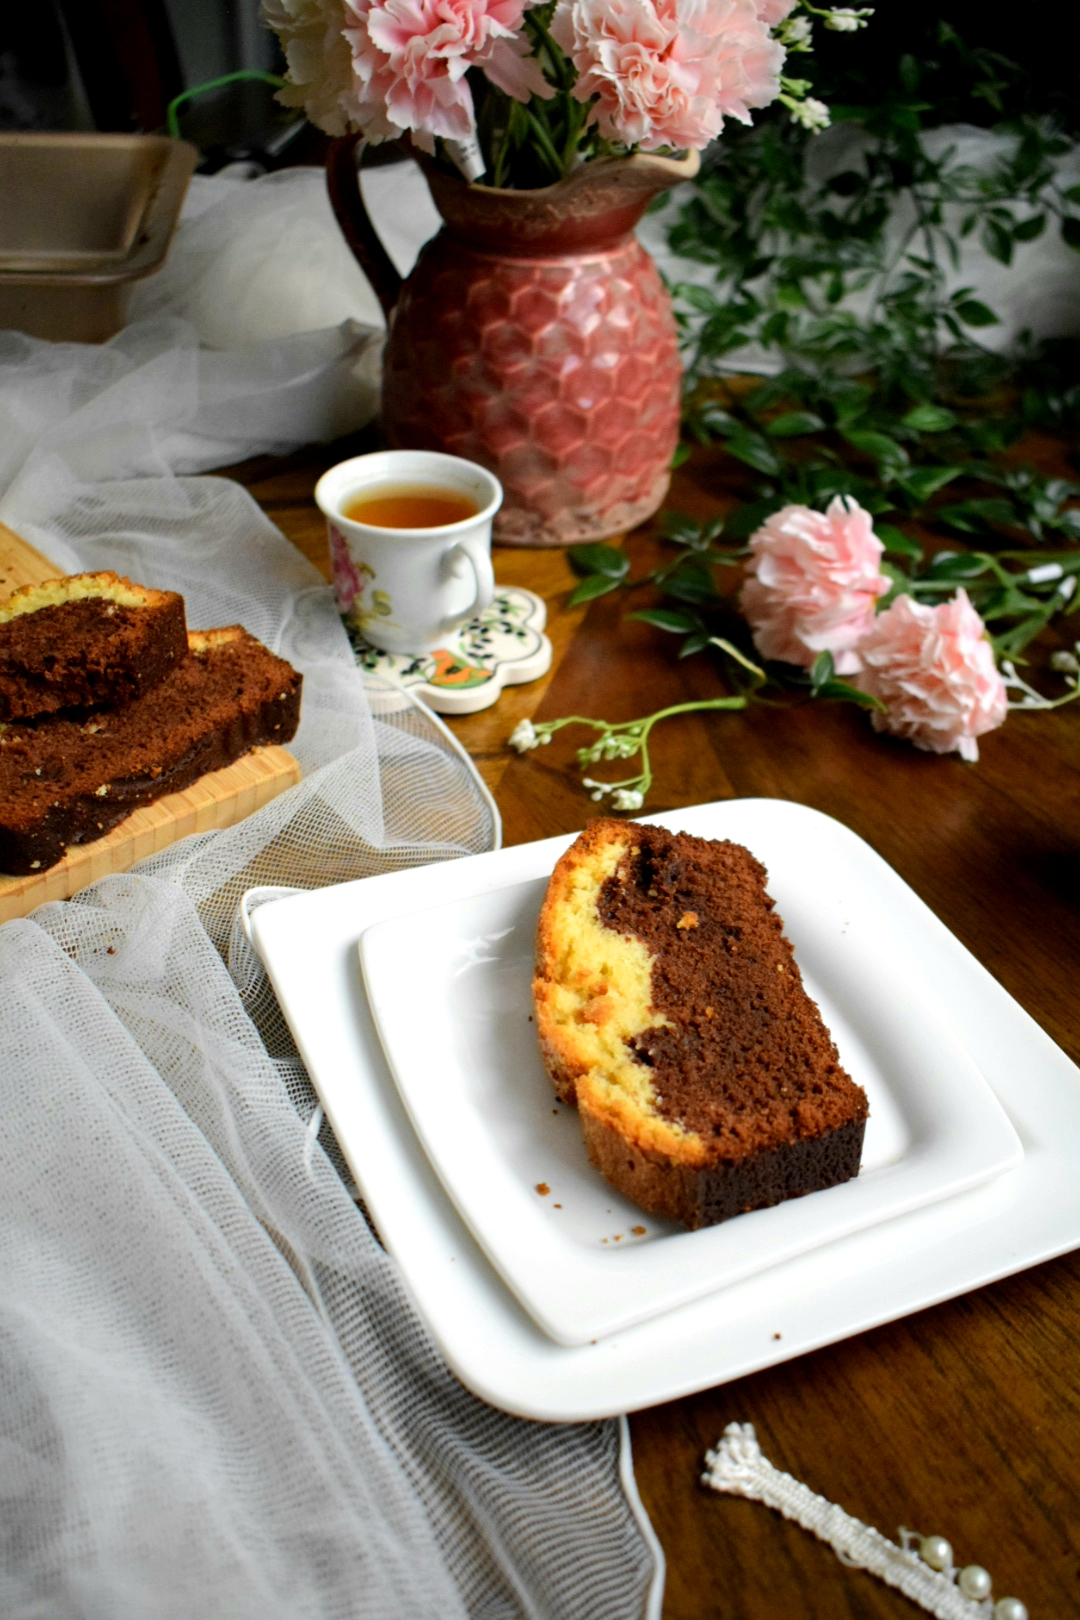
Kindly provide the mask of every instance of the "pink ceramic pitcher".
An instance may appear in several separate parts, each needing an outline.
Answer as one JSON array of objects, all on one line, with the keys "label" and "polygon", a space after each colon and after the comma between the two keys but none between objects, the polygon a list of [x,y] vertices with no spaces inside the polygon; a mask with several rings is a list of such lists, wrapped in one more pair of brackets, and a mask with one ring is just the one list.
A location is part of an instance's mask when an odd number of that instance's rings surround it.
[{"label": "pink ceramic pitcher", "polygon": [[384,360],[382,426],[389,447],[439,449],[482,463],[497,475],[506,493],[494,535],[503,544],[552,547],[616,535],[649,517],[664,500],[679,427],[681,368],[670,301],[654,263],[633,232],[653,196],[697,172],[697,153],[678,161],[647,155],[584,164],[558,184],[529,192],[469,185],[419,156],[443,225],[403,284],[366,214],[358,186],[355,136],[334,142],[328,158],[329,193],[345,236],[387,311],[389,331]]}]

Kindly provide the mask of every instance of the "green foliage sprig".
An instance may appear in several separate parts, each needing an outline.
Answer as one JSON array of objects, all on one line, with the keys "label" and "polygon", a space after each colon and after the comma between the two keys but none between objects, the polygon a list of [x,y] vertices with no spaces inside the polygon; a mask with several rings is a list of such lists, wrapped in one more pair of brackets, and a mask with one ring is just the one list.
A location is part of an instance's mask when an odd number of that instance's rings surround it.
[{"label": "green foliage sprig", "polygon": [[[1079,343],[1021,340],[1014,355],[996,355],[979,338],[1000,319],[970,286],[948,287],[965,239],[976,234],[989,255],[1008,266],[1017,248],[1055,229],[1072,249],[1080,250],[1080,187],[1063,183],[1058,161],[1074,144],[1047,120],[1028,113],[997,124],[1002,151],[985,170],[962,162],[954,144],[934,156],[924,137],[935,106],[917,58],[901,57],[894,86],[874,105],[834,105],[833,118],[859,126],[845,163],[822,187],[806,183],[807,133],[775,117],[718,145],[669,234],[673,249],[713,270],[710,285],[681,281],[674,288],[688,362],[687,428],[702,443],[722,437],[731,456],[767,480],[739,527],[747,535],[769,511],[792,500],[817,504],[837,493],[853,495],[874,514],[921,515],[947,485],[963,487],[934,517],[958,533],[991,539],[1016,530],[1034,540],[1080,537],[1080,513],[1066,504],[1080,493],[1075,486],[995,465],[994,460],[1027,426],[1058,432],[1080,425]],[[940,68],[973,75],[973,94],[1001,107],[1011,66],[992,53],[971,51],[944,22],[937,29]],[[730,384],[727,372],[748,343],[763,351],[776,372],[750,391]]]},{"label": "green foliage sprig", "polygon": [[649,737],[655,725],[669,718],[693,712],[743,709],[748,701],[744,694],[721,698],[695,701],[668,707],[643,718],[617,723],[580,716],[567,716],[548,722],[520,721],[507,741],[520,754],[549,743],[556,732],[568,726],[585,726],[597,733],[595,741],[577,750],[578,763],[583,772],[598,762],[634,758],[638,759],[638,768],[632,776],[615,781],[600,781],[583,774],[583,784],[595,803],[610,795],[615,810],[637,811],[641,808],[652,784],[653,772],[649,751]]}]

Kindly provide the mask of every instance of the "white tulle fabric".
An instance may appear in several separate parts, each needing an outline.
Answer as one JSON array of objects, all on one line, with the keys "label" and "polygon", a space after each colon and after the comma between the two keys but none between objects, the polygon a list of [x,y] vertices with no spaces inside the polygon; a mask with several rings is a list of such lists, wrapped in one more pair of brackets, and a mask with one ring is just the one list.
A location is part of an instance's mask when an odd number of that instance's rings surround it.
[{"label": "white tulle fabric", "polygon": [[289,342],[337,353],[341,330],[293,338],[262,355],[277,398],[260,416],[250,349],[210,355],[188,323],[166,313],[98,349],[50,345],[0,333],[0,518],[66,569],[110,567],[185,594],[192,626],[240,622],[304,671],[303,719],[295,744],[305,781],[235,829],[189,839],[127,873],[0,929],[0,1604],[8,1620],[351,1620],[355,1617],[630,1617],[644,1614],[656,1563],[620,1485],[617,1425],[540,1427],[499,1414],[469,1396],[442,1365],[354,1195],[260,965],[232,924],[241,894],[257,884],[309,886],[494,847],[498,822],[474,772],[432,718],[402,698],[370,710],[327,586],[234,482],[173,474],[308,438],[319,390],[290,367]]}]

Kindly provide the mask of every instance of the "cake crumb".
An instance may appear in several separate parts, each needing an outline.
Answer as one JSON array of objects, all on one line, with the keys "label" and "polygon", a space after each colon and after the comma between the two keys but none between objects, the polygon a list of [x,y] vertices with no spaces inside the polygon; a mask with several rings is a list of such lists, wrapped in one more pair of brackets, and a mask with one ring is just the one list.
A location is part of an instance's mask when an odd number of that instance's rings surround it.
[{"label": "cake crumb", "polygon": [[548,1196],[551,1190],[549,1186],[545,1181],[537,1184],[535,1189],[540,1196]]},{"label": "cake crumb", "polygon": [[779,1341],[782,1337],[781,1332],[774,1332],[772,1336],[774,1340]]},{"label": "cake crumb", "polygon": [[630,1229],[635,1236],[641,1236],[646,1234],[646,1228],[640,1225],[636,1225]]},{"label": "cake crumb", "polygon": [[558,1209],[562,1209],[563,1207],[561,1203],[554,1203],[553,1207]]},{"label": "cake crumb", "polygon": [[699,922],[698,913],[691,911],[685,911],[675,926],[679,930],[687,930],[699,927]]}]

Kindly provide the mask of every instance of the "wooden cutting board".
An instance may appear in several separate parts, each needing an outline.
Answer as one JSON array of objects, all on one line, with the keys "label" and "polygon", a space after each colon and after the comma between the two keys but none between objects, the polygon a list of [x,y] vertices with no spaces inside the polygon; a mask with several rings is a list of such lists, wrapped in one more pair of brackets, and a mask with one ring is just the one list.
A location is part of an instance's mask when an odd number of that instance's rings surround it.
[{"label": "wooden cutting board", "polygon": [[[271,746],[254,750],[227,767],[206,775],[187,788],[138,809],[99,840],[72,847],[61,861],[45,871],[24,876],[0,876],[0,923],[26,914],[45,901],[68,898],[102,876],[127,870],[134,863],[193,833],[232,826],[300,780],[300,767],[286,748]],[[62,571],[10,529],[0,523],[0,598],[23,586],[56,577]]]}]

